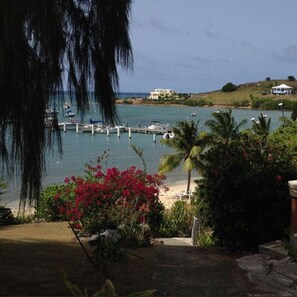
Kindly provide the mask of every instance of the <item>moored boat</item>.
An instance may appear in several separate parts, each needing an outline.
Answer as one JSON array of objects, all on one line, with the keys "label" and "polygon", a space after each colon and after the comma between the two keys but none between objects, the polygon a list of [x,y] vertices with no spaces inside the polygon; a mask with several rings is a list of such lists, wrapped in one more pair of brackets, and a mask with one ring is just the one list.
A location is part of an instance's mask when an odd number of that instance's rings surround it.
[{"label": "moored boat", "polygon": [[158,121],[151,121],[148,127],[147,128],[148,130],[160,132],[166,132],[168,130],[169,126],[169,124],[162,124]]}]

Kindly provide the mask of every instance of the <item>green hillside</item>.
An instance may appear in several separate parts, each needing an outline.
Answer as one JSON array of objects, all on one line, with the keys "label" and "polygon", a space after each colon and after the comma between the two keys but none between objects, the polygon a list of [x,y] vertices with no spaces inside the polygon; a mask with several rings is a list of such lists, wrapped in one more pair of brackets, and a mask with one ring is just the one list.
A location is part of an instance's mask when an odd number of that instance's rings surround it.
[{"label": "green hillside", "polygon": [[[224,92],[220,90],[211,92],[197,94],[193,96],[192,100],[204,100],[210,102],[214,105],[240,106],[250,107],[252,99],[264,99],[268,100],[271,99],[277,101],[297,101],[297,81],[281,80],[271,80],[269,81],[264,81],[254,82],[238,85],[238,89],[234,91],[230,92]],[[294,94],[290,95],[274,95],[270,93],[271,88],[281,84],[285,84],[294,88]]]}]

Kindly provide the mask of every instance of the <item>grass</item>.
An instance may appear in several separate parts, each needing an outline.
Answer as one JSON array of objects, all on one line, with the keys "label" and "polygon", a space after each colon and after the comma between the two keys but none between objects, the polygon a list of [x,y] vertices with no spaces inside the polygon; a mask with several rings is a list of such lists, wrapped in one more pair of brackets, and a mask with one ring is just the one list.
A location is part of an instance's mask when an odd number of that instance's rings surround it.
[{"label": "grass", "polygon": [[270,94],[270,89],[274,86],[282,84],[286,84],[293,87],[293,88],[297,89],[297,81],[279,80],[272,80],[268,81],[264,81],[254,82],[238,85],[238,90],[231,92],[224,92],[220,90],[215,91],[211,92],[197,94],[194,99],[203,99],[211,101],[215,105],[225,105],[234,106],[237,102],[241,102],[246,100],[250,101],[252,97],[255,98],[272,98],[276,99],[285,98],[289,100],[297,100],[297,94],[289,95],[283,96],[285,95],[274,95]]},{"label": "grass", "polygon": [[[297,100],[297,81],[292,81],[280,79],[276,80],[252,82],[238,85],[238,90],[231,92],[224,92],[220,90],[216,90],[211,92],[207,92],[203,93],[193,94],[191,100],[198,100],[207,102],[211,102],[213,106],[214,105],[236,107],[250,107],[251,100],[252,98],[256,99],[269,98],[277,100],[283,100],[283,99],[295,101]],[[134,104],[160,104],[164,105],[179,104],[183,104],[183,101],[188,100],[183,98],[177,100],[173,99],[164,99],[163,101],[147,100],[143,101],[130,98],[130,99],[121,100],[117,100],[117,103]],[[274,95],[270,94],[271,87],[283,84],[291,86],[295,89],[295,94],[289,95]]]}]

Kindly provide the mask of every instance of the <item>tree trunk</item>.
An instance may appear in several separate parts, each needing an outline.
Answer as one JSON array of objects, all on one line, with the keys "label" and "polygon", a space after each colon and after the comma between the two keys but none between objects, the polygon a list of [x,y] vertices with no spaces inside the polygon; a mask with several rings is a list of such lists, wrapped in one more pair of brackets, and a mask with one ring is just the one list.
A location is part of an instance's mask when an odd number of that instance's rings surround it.
[{"label": "tree trunk", "polygon": [[188,170],[187,184],[187,188],[186,193],[189,194],[190,190],[191,176],[191,170]]}]

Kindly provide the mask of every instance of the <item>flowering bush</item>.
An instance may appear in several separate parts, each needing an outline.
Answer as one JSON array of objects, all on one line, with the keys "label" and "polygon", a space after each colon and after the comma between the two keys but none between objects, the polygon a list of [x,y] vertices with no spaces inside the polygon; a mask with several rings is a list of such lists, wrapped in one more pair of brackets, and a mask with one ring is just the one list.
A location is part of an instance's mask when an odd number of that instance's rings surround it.
[{"label": "flowering bush", "polygon": [[[65,200],[65,195],[69,198],[60,208],[60,212],[65,215],[70,221],[81,221],[83,228],[90,232],[100,232],[107,228],[122,226],[130,226],[130,230],[144,223],[151,225],[156,224],[156,216],[161,218],[161,214],[163,207],[158,197],[159,191],[159,187],[163,185],[163,181],[165,177],[157,174],[153,175],[148,174],[144,171],[131,167],[126,170],[122,171],[116,168],[110,168],[104,173],[100,164],[96,166],[87,165],[86,173],[86,177],[73,177],[65,179],[65,184],[54,198],[57,202],[61,199]],[[150,220],[153,216],[155,221]]]}]

